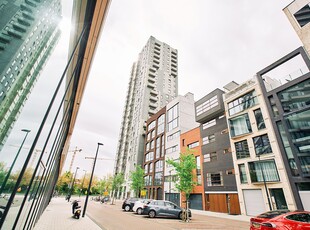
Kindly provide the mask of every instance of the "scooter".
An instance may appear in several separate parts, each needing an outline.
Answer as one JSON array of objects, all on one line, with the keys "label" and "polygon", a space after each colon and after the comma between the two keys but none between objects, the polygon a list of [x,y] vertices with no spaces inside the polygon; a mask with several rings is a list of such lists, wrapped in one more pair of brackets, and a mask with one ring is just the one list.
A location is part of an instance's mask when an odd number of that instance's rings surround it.
[{"label": "scooter", "polygon": [[81,206],[79,206],[78,202],[80,201],[76,200],[72,202],[72,209],[73,217],[77,219],[81,218],[80,217],[81,211]]}]

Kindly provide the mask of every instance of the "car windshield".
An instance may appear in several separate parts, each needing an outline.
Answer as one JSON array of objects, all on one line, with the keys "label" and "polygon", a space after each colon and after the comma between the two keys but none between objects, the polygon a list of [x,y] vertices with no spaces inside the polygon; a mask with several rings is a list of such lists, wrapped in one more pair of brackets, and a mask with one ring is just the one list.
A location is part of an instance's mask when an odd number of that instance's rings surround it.
[{"label": "car windshield", "polygon": [[270,219],[282,214],[289,212],[291,210],[286,210],[286,209],[284,210],[276,210],[260,214],[258,217],[261,218],[266,218]]},{"label": "car windshield", "polygon": [[285,218],[292,220],[300,222],[303,222],[310,223],[310,214],[308,213],[298,213],[296,214],[289,215]]}]

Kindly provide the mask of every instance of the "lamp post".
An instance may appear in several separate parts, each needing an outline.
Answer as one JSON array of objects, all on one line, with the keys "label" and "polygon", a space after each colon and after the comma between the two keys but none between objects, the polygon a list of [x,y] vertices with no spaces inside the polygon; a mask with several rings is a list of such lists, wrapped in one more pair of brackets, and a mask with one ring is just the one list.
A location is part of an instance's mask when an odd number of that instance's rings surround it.
[{"label": "lamp post", "polygon": [[17,153],[14,159],[6,176],[1,186],[0,191],[0,196],[4,190],[4,189],[9,178],[12,170],[14,166],[19,155],[25,141],[28,135],[31,130],[25,129],[20,130],[26,133],[26,134]]},{"label": "lamp post", "polygon": [[80,197],[82,192],[85,178],[87,170],[86,172],[86,170],[82,170],[84,171],[84,174],[81,186],[80,191],[79,197]]},{"label": "lamp post", "polygon": [[83,217],[85,216],[88,200],[89,195],[90,191],[90,189],[92,182],[93,175],[96,163],[99,147],[100,145],[104,145],[102,143],[98,143],[97,148],[97,149],[94,160],[92,171],[89,184],[88,187],[88,188],[87,192],[84,206],[82,216]]},{"label": "lamp post", "polygon": [[78,167],[76,167],[76,169],[73,180],[71,184],[71,187],[69,191],[68,197],[68,201],[69,203],[72,193],[72,192],[74,188],[75,181],[78,169],[80,168]]},{"label": "lamp post", "polygon": [[264,172],[261,165],[261,161],[260,158],[261,154],[256,155],[258,156],[260,169],[263,179],[265,190],[267,197],[269,208],[271,212],[272,208],[272,207],[269,194],[267,187],[265,176]]}]

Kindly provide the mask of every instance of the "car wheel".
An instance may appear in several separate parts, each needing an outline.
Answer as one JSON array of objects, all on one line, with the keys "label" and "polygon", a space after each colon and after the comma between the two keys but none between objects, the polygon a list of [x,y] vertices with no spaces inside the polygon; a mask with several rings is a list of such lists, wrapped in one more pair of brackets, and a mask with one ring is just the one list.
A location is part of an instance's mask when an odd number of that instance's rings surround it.
[{"label": "car wheel", "polygon": [[128,205],[126,205],[124,209],[126,212],[130,211],[130,206]]},{"label": "car wheel", "polygon": [[183,219],[183,215],[182,212],[180,212],[178,217],[179,219]]},{"label": "car wheel", "polygon": [[141,215],[142,213],[142,208],[138,208],[136,212],[137,212],[137,214]]},{"label": "car wheel", "polygon": [[149,215],[150,218],[154,218],[156,215],[155,211],[153,210],[151,210],[148,215]]}]

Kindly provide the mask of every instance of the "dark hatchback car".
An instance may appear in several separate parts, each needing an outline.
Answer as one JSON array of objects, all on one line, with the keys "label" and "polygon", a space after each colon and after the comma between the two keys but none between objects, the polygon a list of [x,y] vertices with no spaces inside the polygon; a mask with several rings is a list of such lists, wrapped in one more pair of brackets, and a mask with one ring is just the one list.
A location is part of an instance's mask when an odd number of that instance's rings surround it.
[{"label": "dark hatchback car", "polygon": [[[171,217],[178,218],[182,219],[182,216],[184,209],[181,208],[175,204],[169,201],[159,200],[154,200],[144,206],[142,214],[144,215],[148,215],[151,219],[152,218],[159,216]],[[191,217],[191,212],[189,209],[189,217]]]},{"label": "dark hatchback car", "polygon": [[126,212],[131,211],[132,211],[132,209],[136,201],[140,200],[140,198],[129,198],[125,199],[122,205],[122,210],[123,208]]}]

